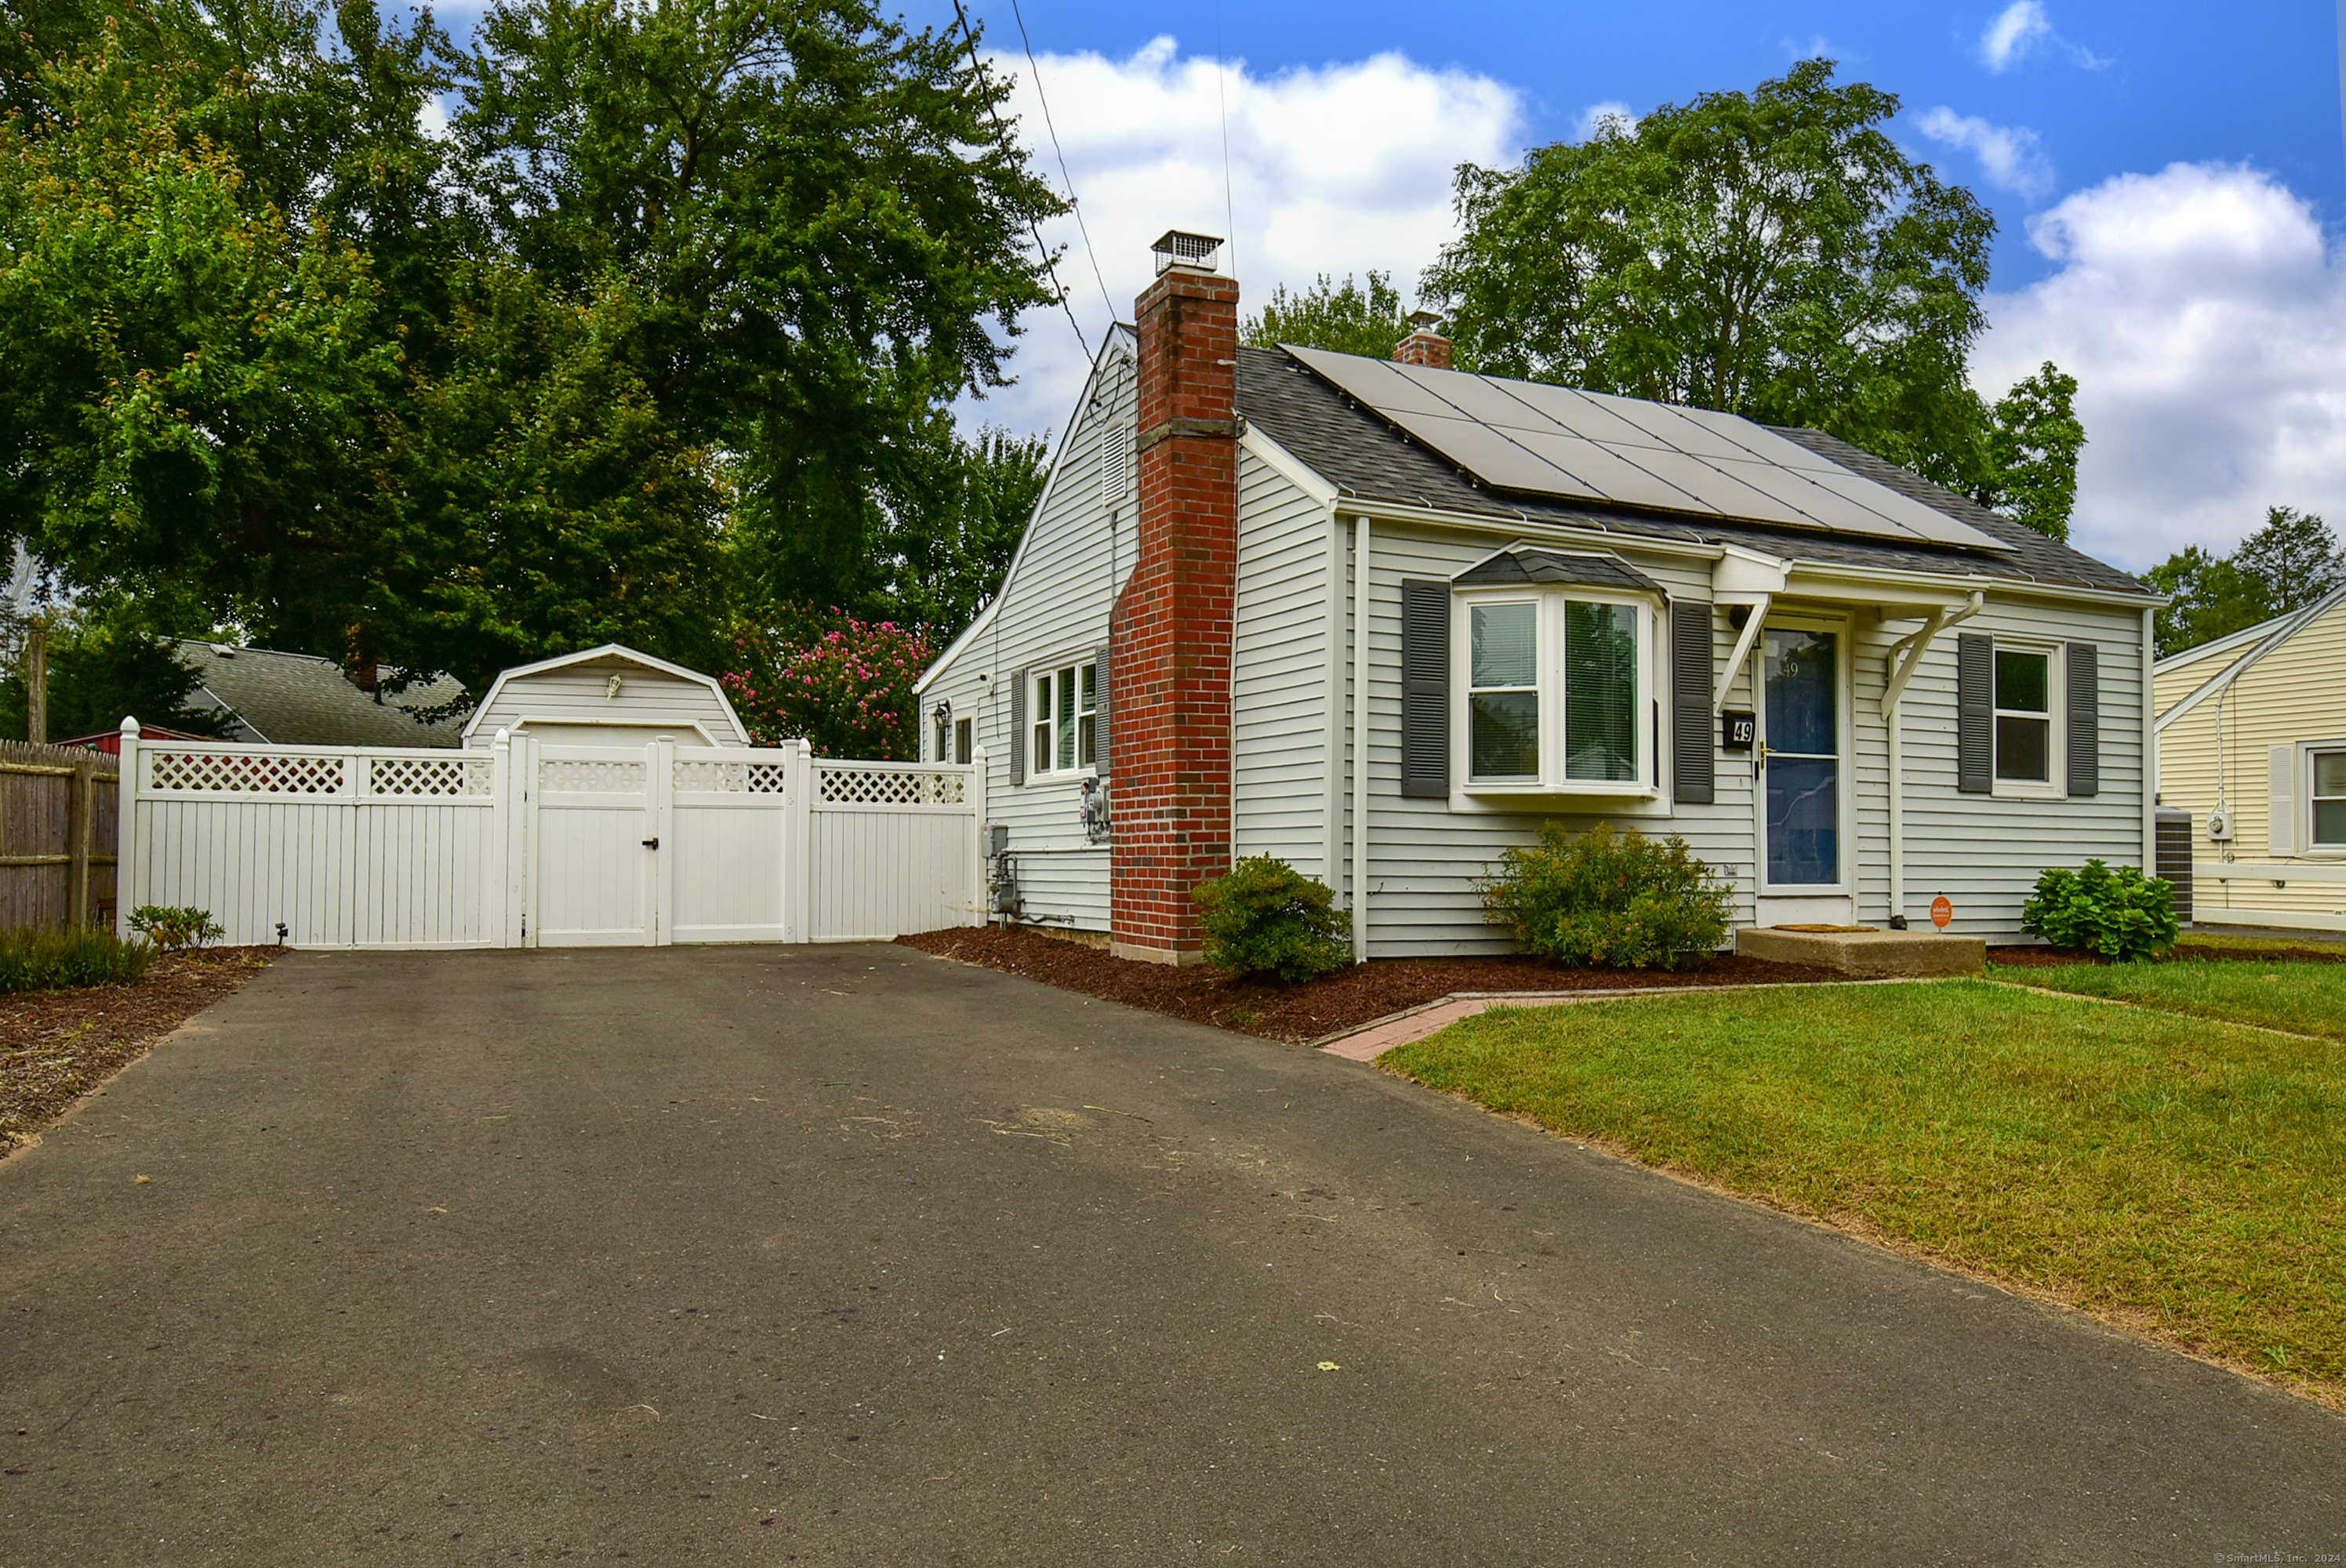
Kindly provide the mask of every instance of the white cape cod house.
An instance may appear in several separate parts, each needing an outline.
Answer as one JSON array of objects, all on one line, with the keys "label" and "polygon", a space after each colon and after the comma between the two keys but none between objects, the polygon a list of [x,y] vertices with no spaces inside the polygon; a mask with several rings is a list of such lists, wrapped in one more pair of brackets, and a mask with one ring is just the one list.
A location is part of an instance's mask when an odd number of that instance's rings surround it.
[{"label": "white cape cod house", "polygon": [[1449,371],[1447,342],[1423,331],[1386,360],[1237,344],[1238,291],[1201,237],[1167,236],[1156,281],[1099,356],[1000,596],[923,677],[923,743],[931,760],[989,759],[989,820],[1005,831],[1020,918],[1109,936],[1125,954],[1184,962],[1199,952],[1189,890],[1240,855],[1276,854],[1336,889],[1362,957],[1501,952],[1508,944],[1482,921],[1475,880],[1547,819],[1680,835],[1733,887],[1740,921],[1930,925],[1937,900],[1957,932],[2009,935],[2040,871],[2088,859],[2148,867],[2152,847],[2151,593],[2130,576],[1818,432],[1767,428],[1733,416]]}]

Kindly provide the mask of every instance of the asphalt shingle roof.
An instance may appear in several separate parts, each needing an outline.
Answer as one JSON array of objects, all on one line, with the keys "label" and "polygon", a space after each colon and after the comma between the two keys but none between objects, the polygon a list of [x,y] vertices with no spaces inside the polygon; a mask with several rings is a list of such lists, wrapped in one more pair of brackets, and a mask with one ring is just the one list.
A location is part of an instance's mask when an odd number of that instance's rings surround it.
[{"label": "asphalt shingle roof", "polygon": [[206,707],[206,697],[243,722],[235,738],[284,745],[400,747],[457,747],[461,742],[461,719],[421,724],[409,710],[449,702],[463,695],[461,684],[447,678],[415,686],[395,697],[378,697],[355,687],[334,662],[309,656],[240,647],[224,652],[210,643],[183,639],[177,647],[181,661],[196,672],[200,685],[189,705]]},{"label": "asphalt shingle roof", "polygon": [[1731,545],[1819,564],[1892,568],[2147,594],[2151,591],[2127,574],[2000,515],[1821,432],[1777,427],[1785,438],[2014,546],[2009,552],[1890,542],[1729,521],[1691,520],[1619,508],[1492,492],[1451,463],[1424,448],[1280,351],[1240,348],[1237,365],[1239,414],[1346,495],[1489,517],[1598,528],[1625,536]]}]

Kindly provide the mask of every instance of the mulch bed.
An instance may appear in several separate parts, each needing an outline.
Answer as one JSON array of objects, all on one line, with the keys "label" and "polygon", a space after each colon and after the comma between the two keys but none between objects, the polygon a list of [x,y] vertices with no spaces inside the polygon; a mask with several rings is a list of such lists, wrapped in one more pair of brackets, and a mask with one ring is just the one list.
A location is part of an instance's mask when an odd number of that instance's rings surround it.
[{"label": "mulch bed", "polygon": [[1528,958],[1378,959],[1319,981],[1291,986],[1265,979],[1227,977],[1204,966],[1181,968],[1117,958],[1107,951],[1024,929],[984,926],[900,936],[904,945],[1158,1013],[1279,1041],[1306,1042],[1345,1032],[1454,993],[1547,992],[1794,982],[1831,982],[1844,978],[1827,970],[1733,956],[1714,956],[1680,971],[1569,969]]},{"label": "mulch bed", "polygon": [[[2331,953],[2295,949],[2253,950],[2194,945],[2186,941],[2172,950],[2171,961],[2234,962],[2263,964],[2300,962],[2329,963],[2346,962],[2346,952]],[[2039,946],[1991,947],[1987,955],[1990,962],[2002,967],[2055,967],[2083,963],[2100,964],[2109,962],[2094,952]]]},{"label": "mulch bed", "polygon": [[86,1095],[105,1083],[196,1013],[240,987],[281,950],[261,946],[216,949],[159,956],[138,983],[0,995],[0,1156],[35,1140]]}]

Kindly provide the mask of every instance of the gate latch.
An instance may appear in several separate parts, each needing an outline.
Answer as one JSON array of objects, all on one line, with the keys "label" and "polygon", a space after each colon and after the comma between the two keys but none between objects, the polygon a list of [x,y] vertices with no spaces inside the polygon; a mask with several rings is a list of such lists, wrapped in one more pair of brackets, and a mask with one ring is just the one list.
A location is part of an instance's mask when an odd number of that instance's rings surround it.
[{"label": "gate latch", "polygon": [[642,840],[643,847],[655,850],[658,849],[660,841],[658,837]]}]

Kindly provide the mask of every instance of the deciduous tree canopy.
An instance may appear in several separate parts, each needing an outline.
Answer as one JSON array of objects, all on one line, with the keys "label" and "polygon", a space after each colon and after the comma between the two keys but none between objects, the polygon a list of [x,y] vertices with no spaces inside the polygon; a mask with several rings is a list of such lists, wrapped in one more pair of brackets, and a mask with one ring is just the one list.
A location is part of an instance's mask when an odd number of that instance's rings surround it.
[{"label": "deciduous tree canopy", "polygon": [[941,34],[911,31],[860,2],[502,0],[462,53],[424,17],[386,24],[370,0],[246,0],[222,6],[47,0],[0,38],[0,519],[79,605],[133,606],[156,631],[226,631],[347,664],[456,675],[476,691],[504,665],[608,639],[701,665],[721,659],[739,628],[832,605],[955,633],[992,585],[1038,482],[1035,443],[958,437],[944,414],[955,399],[1001,384],[1024,311],[1049,299],[1029,224],[1058,206],[993,117],[1005,89]]},{"label": "deciduous tree canopy", "polygon": [[2145,580],[2172,599],[2157,615],[2155,633],[2157,654],[2163,657],[2311,605],[2346,581],[2346,553],[2321,517],[2282,506],[2270,507],[2266,523],[2225,557],[2193,545],[2143,574]]},{"label": "deciduous tree canopy", "polygon": [[1535,148],[1518,169],[1459,168],[1455,200],[1463,232],[1424,275],[1423,292],[1447,308],[1460,367],[1727,412],[1766,423],[1819,428],[1990,504],[2056,537],[2065,535],[2082,434],[2070,406],[2076,383],[2049,364],[1992,409],[1967,384],[1968,356],[1982,326],[1994,219],[1971,193],[1907,157],[1882,129],[1900,100],[1864,83],[1837,84],[1831,62],[1811,59],[1750,92],[1709,93],[1632,121],[1607,119],[1584,142]]}]

